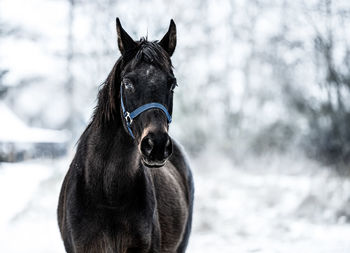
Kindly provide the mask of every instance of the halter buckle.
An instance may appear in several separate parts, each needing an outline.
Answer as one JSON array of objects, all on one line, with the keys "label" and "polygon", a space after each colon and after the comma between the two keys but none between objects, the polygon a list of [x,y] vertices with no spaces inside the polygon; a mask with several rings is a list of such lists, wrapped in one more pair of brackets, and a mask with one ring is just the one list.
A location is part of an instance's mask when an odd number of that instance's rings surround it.
[{"label": "halter buckle", "polygon": [[125,119],[128,125],[131,125],[133,121],[133,119],[131,117],[129,112],[126,112],[124,118],[125,116]]}]

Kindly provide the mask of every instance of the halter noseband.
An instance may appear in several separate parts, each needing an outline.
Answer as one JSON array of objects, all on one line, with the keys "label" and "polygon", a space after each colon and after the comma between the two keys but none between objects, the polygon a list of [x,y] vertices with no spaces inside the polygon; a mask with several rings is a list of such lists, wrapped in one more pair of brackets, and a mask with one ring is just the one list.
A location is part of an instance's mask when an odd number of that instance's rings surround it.
[{"label": "halter noseband", "polygon": [[167,109],[162,104],[153,102],[154,103],[148,103],[141,106],[129,113],[125,108],[123,101],[123,94],[122,83],[120,86],[120,94],[121,106],[124,118],[125,118],[127,128],[130,135],[134,140],[135,138],[131,129],[131,125],[133,121],[133,119],[145,111],[151,109],[158,109],[162,110],[165,114],[167,118],[168,124],[170,124],[172,120],[172,118]]}]

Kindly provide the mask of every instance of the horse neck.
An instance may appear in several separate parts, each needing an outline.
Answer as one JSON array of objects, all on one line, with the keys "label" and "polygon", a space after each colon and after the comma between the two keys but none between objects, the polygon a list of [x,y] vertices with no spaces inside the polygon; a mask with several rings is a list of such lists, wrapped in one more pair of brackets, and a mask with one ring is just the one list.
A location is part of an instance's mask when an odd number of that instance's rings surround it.
[{"label": "horse neck", "polygon": [[111,203],[115,202],[120,202],[120,199],[131,198],[130,194],[132,194],[137,182],[143,174],[142,167],[140,160],[140,156],[137,149],[137,146],[134,142],[128,135],[122,125],[118,124],[110,124],[112,125],[94,127],[94,130],[90,134],[88,146],[89,151],[87,152],[93,155],[88,156],[88,165],[86,168],[85,179],[92,188],[90,193],[94,193],[96,186],[100,186],[99,196],[102,193],[104,199]]}]

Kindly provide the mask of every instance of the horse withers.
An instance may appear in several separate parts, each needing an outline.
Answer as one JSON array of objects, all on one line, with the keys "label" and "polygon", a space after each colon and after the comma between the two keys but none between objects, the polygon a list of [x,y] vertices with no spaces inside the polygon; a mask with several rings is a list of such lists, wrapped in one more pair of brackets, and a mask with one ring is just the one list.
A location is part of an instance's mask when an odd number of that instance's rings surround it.
[{"label": "horse withers", "polygon": [[174,89],[177,85],[170,58],[175,50],[176,42],[176,24],[171,20],[169,30],[160,41],[149,41],[143,38],[135,42],[121,26],[119,19],[117,19],[118,46],[121,54],[99,92],[97,105],[91,121],[80,138],[75,156],[65,177],[61,190],[58,207],[58,221],[61,234],[67,252],[109,252],[113,253],[150,252],[185,252],[188,242],[191,229],[194,187],[191,170],[180,145],[168,135],[168,128],[171,121]]}]

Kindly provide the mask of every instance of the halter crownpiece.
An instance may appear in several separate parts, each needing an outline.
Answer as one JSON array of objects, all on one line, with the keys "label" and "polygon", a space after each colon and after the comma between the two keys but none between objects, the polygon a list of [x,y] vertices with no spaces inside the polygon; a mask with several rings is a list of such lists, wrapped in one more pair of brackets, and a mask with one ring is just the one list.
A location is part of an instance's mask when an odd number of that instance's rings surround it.
[{"label": "halter crownpiece", "polygon": [[123,93],[122,85],[120,85],[120,94],[121,106],[124,118],[125,119],[127,128],[130,135],[134,140],[135,138],[135,137],[132,132],[131,127],[134,118],[135,118],[142,113],[150,109],[158,109],[162,110],[165,114],[167,118],[168,124],[170,124],[172,120],[172,118],[165,106],[159,103],[155,103],[155,102],[145,104],[139,107],[133,111],[132,112],[128,112],[125,108],[123,101]]}]

